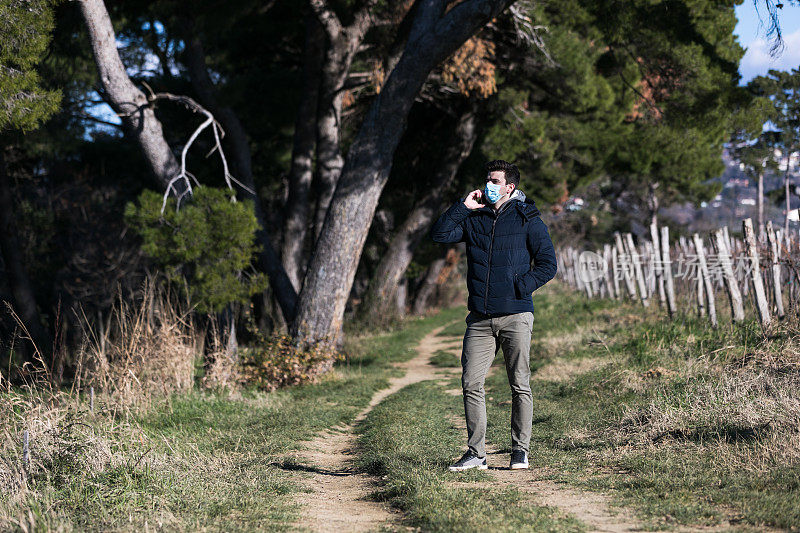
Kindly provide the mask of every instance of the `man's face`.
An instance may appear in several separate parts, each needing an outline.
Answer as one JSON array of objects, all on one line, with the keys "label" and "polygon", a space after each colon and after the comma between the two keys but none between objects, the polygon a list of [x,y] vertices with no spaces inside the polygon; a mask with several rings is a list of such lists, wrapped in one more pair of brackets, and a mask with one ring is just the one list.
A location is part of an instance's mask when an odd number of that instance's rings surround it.
[{"label": "man's face", "polygon": [[499,170],[489,172],[486,178],[486,182],[489,183],[490,182],[501,186],[501,192],[502,194],[501,199],[506,198],[513,192],[515,185],[513,184],[509,184],[506,182],[505,175],[504,171]]}]

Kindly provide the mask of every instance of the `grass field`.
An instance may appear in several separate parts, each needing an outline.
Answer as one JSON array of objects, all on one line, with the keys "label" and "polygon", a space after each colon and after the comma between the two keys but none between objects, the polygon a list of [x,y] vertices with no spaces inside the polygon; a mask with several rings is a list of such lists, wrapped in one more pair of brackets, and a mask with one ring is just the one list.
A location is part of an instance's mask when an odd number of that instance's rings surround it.
[{"label": "grass field", "polygon": [[[360,460],[362,467],[371,473],[385,479],[385,488],[379,497],[391,499],[406,515],[408,523],[425,531],[584,531],[584,526],[558,509],[537,505],[515,488],[497,487],[487,488],[484,483],[491,478],[484,472],[475,470],[457,473],[448,472],[447,467],[465,448],[463,431],[456,429],[450,419],[463,416],[462,400],[444,392],[441,386],[431,380],[407,387],[380,404],[369,416],[360,436],[361,449]],[[475,482],[472,487],[462,482]]]},{"label": "grass field", "polygon": [[[536,292],[532,351],[534,419],[530,461],[537,475],[577,489],[611,494],[615,504],[633,510],[647,528],[668,530],[678,526],[719,525],[741,531],[800,527],[800,336],[795,322],[787,319],[772,338],[764,341],[755,323],[711,330],[704,319],[684,314],[669,322],[655,304],[645,311],[639,303],[587,299],[556,281]],[[418,341],[437,326],[448,325],[439,334],[457,339],[464,334],[466,309],[456,307],[424,319],[411,319],[396,331],[347,339],[349,358],[318,383],[268,392],[195,392],[175,394],[144,409],[112,410],[101,395],[92,414],[85,401],[59,392],[50,399],[23,391],[6,392],[0,399],[0,427],[5,437],[0,446],[0,530],[231,530],[291,530],[303,510],[294,501],[304,489],[297,472],[281,458],[327,428],[348,423],[389,380],[402,372],[391,364],[412,358]],[[402,510],[404,524],[426,531],[583,531],[587,527],[563,508],[541,505],[514,486],[491,486],[487,472],[449,473],[445,467],[464,451],[463,406],[460,395],[458,349],[436,351],[431,360],[432,373],[452,371],[448,384],[430,380],[408,386],[380,403],[358,427],[358,467],[381,480],[376,497]],[[488,444],[510,452],[510,394],[500,352],[487,382]],[[31,467],[21,469],[21,428],[31,428]]]},{"label": "grass field", "polygon": [[[587,299],[556,282],[535,295],[536,316],[532,345],[534,416],[530,465],[541,470],[542,476],[580,489],[610,493],[617,505],[632,508],[647,528],[668,530],[678,526],[726,526],[731,530],[760,530],[766,526],[794,529],[800,526],[799,400],[797,344],[794,327],[788,321],[772,340],[762,340],[756,323],[712,330],[705,319],[683,314],[671,323],[655,305],[646,311],[637,303]],[[370,416],[361,438],[364,449],[363,467],[387,479],[385,495],[406,511],[412,524],[433,530],[470,529],[484,523],[487,531],[504,524],[528,524],[535,530],[571,531],[581,525],[532,507],[513,507],[520,494],[498,492],[488,497],[480,491],[486,479],[481,472],[446,474],[445,465],[465,449],[464,430],[454,430],[445,420],[464,416],[460,397],[445,394],[433,383],[422,383],[391,398]],[[500,351],[493,365],[501,367],[487,378],[488,442],[510,453],[510,393]],[[455,489],[446,489],[452,476],[477,486],[473,492],[462,483]],[[464,334],[463,323],[446,328],[440,335]],[[493,509],[483,520],[470,512],[473,506]],[[436,354],[437,365],[448,366],[459,360]],[[459,388],[459,380],[454,378],[449,387]]]},{"label": "grass field", "polygon": [[[0,481],[6,489],[0,495],[0,529],[125,530],[160,529],[192,531],[199,529],[228,531],[234,523],[239,530],[287,530],[300,513],[291,496],[302,489],[294,472],[283,467],[278,455],[299,448],[321,430],[350,421],[356,412],[364,408],[376,391],[386,386],[388,378],[400,372],[390,364],[411,358],[418,340],[434,327],[463,316],[463,311],[455,308],[426,319],[411,319],[396,331],[348,341],[349,360],[317,383],[267,393],[246,391],[235,395],[199,391],[173,396],[141,412],[134,410],[113,413],[106,410],[103,398],[98,395],[95,413],[89,413],[86,402],[76,405],[73,398],[57,394],[58,406],[43,407],[53,399],[16,391],[1,396],[0,423],[5,436],[0,467]],[[12,478],[21,471],[22,424],[50,429],[31,433],[31,469],[23,487]]]},{"label": "grass field", "polygon": [[[800,526],[800,473],[798,429],[800,398],[796,326],[789,323],[773,340],[761,342],[757,324],[751,322],[737,329],[725,324],[715,331],[708,327],[707,319],[683,315],[670,322],[655,305],[645,312],[640,304],[590,301],[555,284],[537,300],[532,355],[538,370],[533,376],[534,420],[531,449],[532,463],[550,470],[552,478],[588,489],[613,492],[618,503],[634,507],[650,528],[684,525],[730,524],[745,529],[767,525],[793,529]],[[495,399],[489,403],[488,440],[508,442],[508,387],[504,372],[496,372],[487,381],[487,395]]]}]

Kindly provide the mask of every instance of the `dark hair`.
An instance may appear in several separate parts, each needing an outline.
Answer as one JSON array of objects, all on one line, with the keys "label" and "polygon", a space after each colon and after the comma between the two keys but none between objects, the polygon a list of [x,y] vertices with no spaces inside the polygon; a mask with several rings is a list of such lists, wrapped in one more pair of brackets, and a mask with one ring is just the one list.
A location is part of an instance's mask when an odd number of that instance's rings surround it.
[{"label": "dark hair", "polygon": [[485,169],[487,172],[498,171],[503,171],[505,178],[507,184],[515,184],[515,189],[519,187],[520,178],[520,174],[516,165],[503,160],[493,160],[485,164]]}]

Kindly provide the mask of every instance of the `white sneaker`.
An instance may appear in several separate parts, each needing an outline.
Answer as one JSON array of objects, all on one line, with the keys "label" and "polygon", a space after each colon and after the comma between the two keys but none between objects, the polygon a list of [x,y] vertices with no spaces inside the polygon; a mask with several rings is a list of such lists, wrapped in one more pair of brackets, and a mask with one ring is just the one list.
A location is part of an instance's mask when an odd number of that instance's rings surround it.
[{"label": "white sneaker", "polygon": [[461,471],[474,468],[481,470],[489,469],[488,467],[485,456],[481,458],[477,457],[473,452],[468,450],[457,462],[449,467],[449,471]]}]

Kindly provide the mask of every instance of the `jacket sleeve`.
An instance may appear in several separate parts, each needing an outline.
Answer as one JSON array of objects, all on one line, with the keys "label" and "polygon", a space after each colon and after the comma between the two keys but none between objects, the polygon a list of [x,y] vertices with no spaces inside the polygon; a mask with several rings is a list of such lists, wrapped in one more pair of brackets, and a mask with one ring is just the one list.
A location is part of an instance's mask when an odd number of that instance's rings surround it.
[{"label": "jacket sleeve", "polygon": [[438,243],[456,243],[464,240],[464,222],[471,210],[464,205],[463,200],[459,200],[446,210],[436,221],[433,225],[429,233],[432,240]]},{"label": "jacket sleeve", "polygon": [[527,244],[533,260],[533,267],[527,272],[515,278],[515,284],[520,297],[529,295],[555,277],[557,270],[557,263],[555,251],[546,224],[537,216],[530,224],[527,236]]}]

